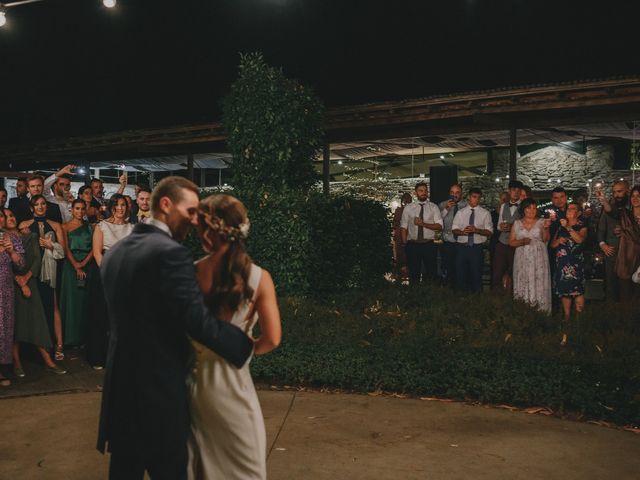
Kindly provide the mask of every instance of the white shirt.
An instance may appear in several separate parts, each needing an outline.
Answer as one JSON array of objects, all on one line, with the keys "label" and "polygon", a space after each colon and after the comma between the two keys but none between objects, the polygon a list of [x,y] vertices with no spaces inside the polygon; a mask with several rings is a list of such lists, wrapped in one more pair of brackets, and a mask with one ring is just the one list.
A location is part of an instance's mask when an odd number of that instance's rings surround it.
[{"label": "white shirt", "polygon": [[[443,221],[438,206],[428,200],[424,202],[413,202],[405,206],[403,212],[401,220],[401,228],[408,230],[407,241],[414,241],[418,239],[418,226],[414,224],[414,218],[419,217],[421,205],[424,205],[422,220],[426,223],[443,225]],[[423,240],[433,240],[435,237],[435,231],[427,228],[421,227],[423,230]]]},{"label": "white shirt", "polygon": [[640,266],[632,276],[632,280],[635,284],[636,283],[640,284]]},{"label": "white shirt", "polygon": [[166,233],[171,237],[173,238],[172,233],[168,225],[161,221],[155,218],[152,217],[147,220],[146,224],[152,225],[158,228]]},{"label": "white shirt", "polygon": [[61,199],[53,195],[51,188],[58,178],[53,174],[48,177],[44,180],[43,194],[46,200],[50,202],[58,205],[62,216],[63,223],[67,223],[69,221],[73,218],[71,211],[72,207],[72,202],[70,202],[65,199]]},{"label": "white shirt", "polygon": [[[482,207],[477,206],[473,208],[475,213],[474,218],[474,225],[479,229],[493,231],[493,225],[490,212]],[[462,230],[468,226],[472,208],[469,206],[459,210],[455,216],[453,221],[452,230],[457,229]],[[474,245],[485,243],[488,237],[477,233],[473,233]],[[468,244],[468,235],[460,235],[457,238],[457,243]]]}]

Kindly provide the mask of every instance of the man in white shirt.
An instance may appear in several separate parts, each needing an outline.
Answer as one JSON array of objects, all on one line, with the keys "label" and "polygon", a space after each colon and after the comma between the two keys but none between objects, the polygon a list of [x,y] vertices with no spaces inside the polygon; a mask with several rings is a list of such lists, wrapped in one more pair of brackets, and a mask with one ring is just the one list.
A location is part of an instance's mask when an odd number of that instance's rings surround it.
[{"label": "man in white shirt", "polygon": [[509,200],[501,205],[499,213],[498,225],[498,229],[501,233],[495,247],[492,269],[492,289],[495,291],[504,291],[511,292],[513,266],[513,262],[515,251],[514,247],[509,246],[509,236],[513,224],[520,216],[519,211],[520,199],[523,185],[521,181],[514,180],[509,181]]},{"label": "man in white shirt", "polygon": [[426,183],[420,181],[415,188],[416,197],[418,201],[407,204],[403,211],[401,222],[401,237],[406,253],[410,284],[415,285],[420,282],[423,266],[426,274],[425,279],[435,280],[437,273],[437,250],[434,241],[436,231],[441,231],[443,227],[443,222],[438,206],[428,200],[428,187]]},{"label": "man in white shirt", "polygon": [[71,205],[74,199],[73,195],[70,193],[71,185],[71,179],[73,174],[72,170],[75,165],[67,165],[52,175],[51,175],[44,180],[44,196],[49,202],[58,204],[64,224],[72,219],[71,209]]},{"label": "man in white shirt", "polygon": [[444,274],[443,276],[446,283],[451,286],[455,286],[457,279],[455,271],[456,264],[457,244],[457,240],[452,231],[453,220],[458,211],[466,206],[467,202],[462,197],[462,189],[460,185],[456,183],[451,186],[449,192],[449,199],[444,201],[439,204],[441,215],[443,219],[443,232],[442,236],[443,242],[441,246],[441,267]]},{"label": "man in white shirt", "polygon": [[457,284],[459,289],[466,290],[476,293],[482,290],[483,245],[493,233],[493,225],[490,212],[479,205],[482,193],[481,189],[473,187],[469,190],[468,205],[457,213],[453,220],[452,231],[457,237],[458,248],[456,269],[457,275]]}]

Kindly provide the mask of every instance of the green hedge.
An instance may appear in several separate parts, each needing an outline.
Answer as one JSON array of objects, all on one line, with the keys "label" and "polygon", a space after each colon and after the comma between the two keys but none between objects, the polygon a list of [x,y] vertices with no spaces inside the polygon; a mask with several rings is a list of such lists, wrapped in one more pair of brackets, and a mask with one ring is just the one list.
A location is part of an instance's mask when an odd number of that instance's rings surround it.
[{"label": "green hedge", "polygon": [[281,300],[284,333],[283,342],[278,350],[254,360],[252,368],[256,380],[279,384],[299,384],[317,387],[333,387],[366,392],[378,390],[479,401],[489,403],[548,407],[559,413],[576,412],[586,417],[611,420],[620,424],[640,424],[640,313],[640,309],[608,304],[588,305],[582,321],[582,331],[570,330],[570,345],[561,347],[559,321],[545,318],[525,305],[488,294],[461,298],[449,289],[430,287],[410,289],[390,286],[383,289],[364,291],[359,290],[333,295],[330,300],[290,297]]},{"label": "green hedge", "polygon": [[[251,225],[251,232],[247,244],[248,249],[255,262],[271,272],[280,295],[300,295],[310,293],[322,294],[347,288],[376,286],[384,283],[384,274],[391,270],[391,229],[386,208],[378,202],[348,197],[329,197],[316,193],[305,195],[297,192],[243,194],[238,192],[228,191],[242,200],[247,207]],[[194,234],[187,240],[196,258],[202,255],[199,242]],[[206,191],[203,196],[216,192]]]}]

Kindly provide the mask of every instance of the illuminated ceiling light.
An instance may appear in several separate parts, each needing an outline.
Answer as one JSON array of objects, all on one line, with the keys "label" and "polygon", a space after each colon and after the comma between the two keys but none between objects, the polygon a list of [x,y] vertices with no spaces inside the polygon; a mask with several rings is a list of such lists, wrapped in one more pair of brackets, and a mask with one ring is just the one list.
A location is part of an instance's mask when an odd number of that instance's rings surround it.
[{"label": "illuminated ceiling light", "polygon": [[444,155],[440,155],[440,159],[444,160],[445,158],[445,156]]},{"label": "illuminated ceiling light", "polygon": [[103,5],[107,8],[114,8],[116,5],[117,1],[115,0],[103,0]]},{"label": "illuminated ceiling light", "polygon": [[338,165],[342,165],[343,163],[343,161],[342,160],[338,160]]},{"label": "illuminated ceiling light", "polygon": [[496,183],[500,182],[500,178],[499,177],[495,179],[495,182],[498,182]]}]

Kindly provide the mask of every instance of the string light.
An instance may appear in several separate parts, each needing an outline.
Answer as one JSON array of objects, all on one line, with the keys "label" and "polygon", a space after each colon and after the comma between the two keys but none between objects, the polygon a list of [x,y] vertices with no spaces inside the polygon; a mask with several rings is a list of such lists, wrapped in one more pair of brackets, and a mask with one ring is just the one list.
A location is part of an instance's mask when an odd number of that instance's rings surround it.
[{"label": "string light", "polygon": [[[6,26],[7,22],[7,17],[6,13],[8,8],[12,8],[18,6],[34,3],[39,3],[45,0],[17,0],[17,1],[6,3],[0,3],[0,27]],[[117,0],[102,0],[102,2],[105,7],[110,9],[115,7],[117,4]]]}]

